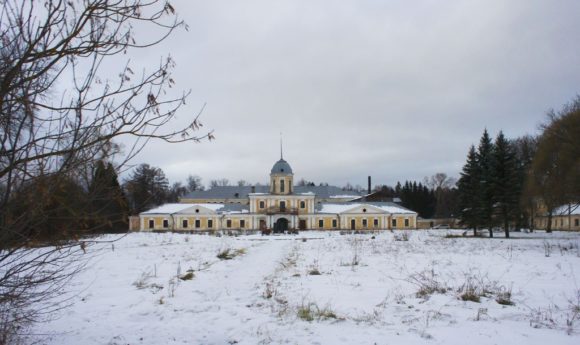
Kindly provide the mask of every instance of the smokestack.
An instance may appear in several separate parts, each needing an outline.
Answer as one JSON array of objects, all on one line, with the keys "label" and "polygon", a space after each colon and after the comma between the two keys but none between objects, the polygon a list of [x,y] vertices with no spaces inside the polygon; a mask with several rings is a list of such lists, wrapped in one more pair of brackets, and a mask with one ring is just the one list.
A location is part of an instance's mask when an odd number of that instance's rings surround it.
[{"label": "smokestack", "polygon": [[255,186],[251,186],[251,193],[255,193]]},{"label": "smokestack", "polygon": [[371,176],[368,176],[368,193],[366,194],[371,194]]}]

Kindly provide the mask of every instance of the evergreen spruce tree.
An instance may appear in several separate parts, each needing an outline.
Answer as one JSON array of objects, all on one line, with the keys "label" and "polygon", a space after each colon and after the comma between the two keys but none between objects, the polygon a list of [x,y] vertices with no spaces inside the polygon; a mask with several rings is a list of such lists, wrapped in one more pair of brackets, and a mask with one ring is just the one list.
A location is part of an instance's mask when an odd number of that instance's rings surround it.
[{"label": "evergreen spruce tree", "polygon": [[477,159],[479,167],[479,188],[477,196],[479,205],[478,215],[478,219],[481,225],[489,229],[489,236],[493,237],[494,196],[494,184],[495,180],[494,173],[494,154],[493,156],[494,146],[487,131],[485,129],[478,146]]},{"label": "evergreen spruce tree", "polygon": [[480,182],[479,177],[479,165],[477,159],[477,154],[474,146],[472,144],[468,154],[466,163],[463,167],[458,183],[459,203],[459,216],[461,223],[473,229],[475,237],[477,234],[477,230],[479,223],[478,213],[479,211],[479,198],[478,200]]},{"label": "evergreen spruce tree", "polygon": [[98,232],[126,232],[128,229],[128,219],[129,209],[126,196],[119,183],[117,174],[112,164],[98,161],[94,170],[93,177],[89,187],[91,198],[91,207],[93,215],[93,223],[92,230]]},{"label": "evergreen spruce tree", "polygon": [[519,186],[518,173],[515,159],[515,155],[510,144],[501,131],[495,141],[493,153],[493,194],[494,205],[497,210],[497,214],[503,225],[506,237],[509,238],[509,224],[517,210],[520,192]]}]

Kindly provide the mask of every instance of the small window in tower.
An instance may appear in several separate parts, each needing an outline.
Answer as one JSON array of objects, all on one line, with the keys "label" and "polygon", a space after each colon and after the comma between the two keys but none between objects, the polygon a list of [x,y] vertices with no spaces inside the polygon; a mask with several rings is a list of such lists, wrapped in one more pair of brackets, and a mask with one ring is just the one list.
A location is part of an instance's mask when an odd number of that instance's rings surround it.
[{"label": "small window in tower", "polygon": [[280,201],[280,209],[283,210],[286,208],[286,202],[284,201]]},{"label": "small window in tower", "polygon": [[366,207],[365,209],[364,207],[362,211],[364,212],[362,213],[364,213],[368,212],[367,211]]},{"label": "small window in tower", "polygon": [[280,192],[284,193],[285,191],[285,183],[284,179],[281,179],[280,182]]},{"label": "small window in tower", "polygon": [[265,203],[264,201],[260,201],[259,204],[259,208],[261,209],[265,208]]},{"label": "small window in tower", "polygon": [[281,172],[284,172],[284,168],[281,168]]},{"label": "small window in tower", "polygon": [[305,201],[300,201],[300,208],[303,209],[305,208]]},{"label": "small window in tower", "polygon": [[239,193],[236,193],[234,194],[235,198],[239,198]]}]

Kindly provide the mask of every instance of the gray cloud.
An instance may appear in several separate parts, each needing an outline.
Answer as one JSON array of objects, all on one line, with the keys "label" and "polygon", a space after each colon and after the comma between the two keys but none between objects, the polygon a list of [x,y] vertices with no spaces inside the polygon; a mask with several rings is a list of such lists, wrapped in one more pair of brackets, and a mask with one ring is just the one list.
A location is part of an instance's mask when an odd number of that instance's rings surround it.
[{"label": "gray cloud", "polygon": [[495,135],[501,128],[511,137],[535,132],[547,109],[564,104],[578,92],[580,47],[576,41],[580,30],[578,1],[365,1],[181,1],[174,6],[190,26],[189,32],[179,32],[152,52],[152,57],[169,51],[177,62],[176,79],[178,87],[193,90],[180,118],[184,121],[208,101],[203,118],[204,128],[215,129],[217,140],[211,143],[174,145],[151,143],[134,163],[145,162],[161,167],[172,181],[185,179],[188,174],[199,174],[206,181],[224,176],[230,180],[267,181],[269,170],[279,155],[279,133],[284,132],[285,156],[294,169],[296,177],[342,185],[348,181],[364,185],[369,173],[376,183],[395,184],[397,180],[419,179],[437,172],[458,175],[469,146],[477,142],[485,127]]}]

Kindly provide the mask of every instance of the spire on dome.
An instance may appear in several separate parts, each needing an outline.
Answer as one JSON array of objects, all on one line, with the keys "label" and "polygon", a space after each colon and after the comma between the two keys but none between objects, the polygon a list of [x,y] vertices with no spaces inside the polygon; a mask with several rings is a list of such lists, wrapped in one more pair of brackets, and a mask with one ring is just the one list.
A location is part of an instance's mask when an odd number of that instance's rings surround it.
[{"label": "spire on dome", "polygon": [[283,147],[282,136],[282,132],[280,132],[280,159],[283,160]]}]

